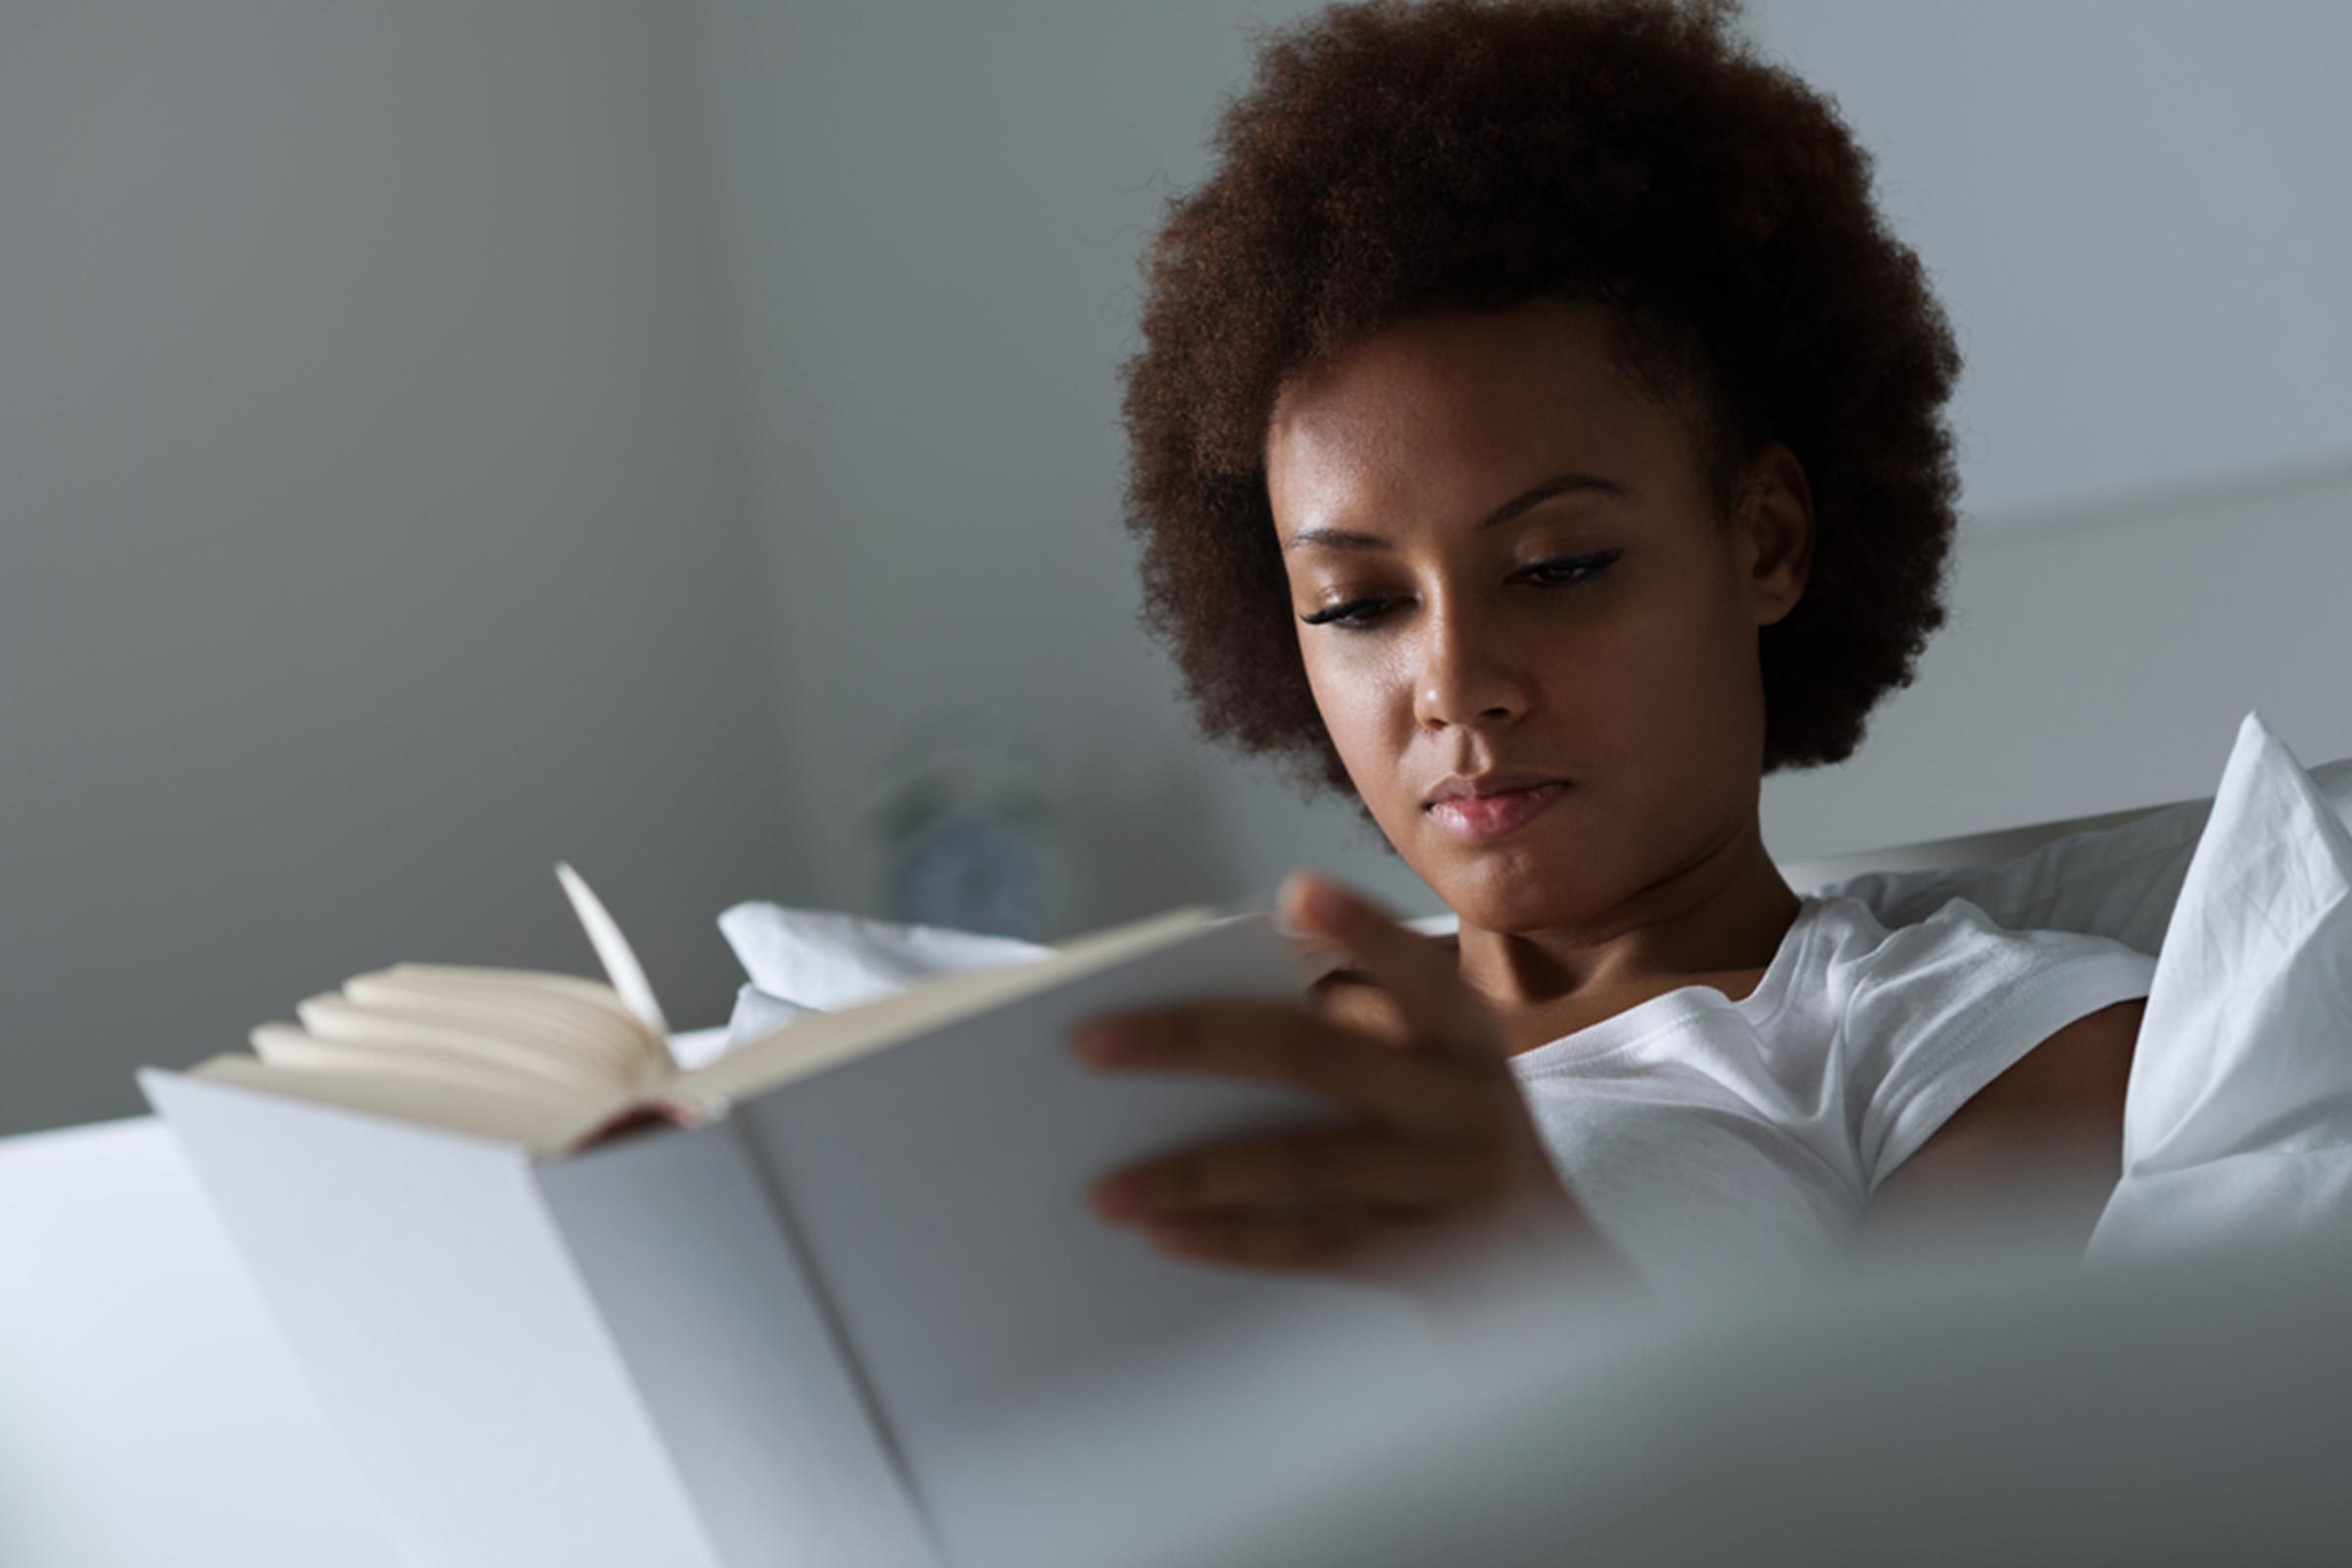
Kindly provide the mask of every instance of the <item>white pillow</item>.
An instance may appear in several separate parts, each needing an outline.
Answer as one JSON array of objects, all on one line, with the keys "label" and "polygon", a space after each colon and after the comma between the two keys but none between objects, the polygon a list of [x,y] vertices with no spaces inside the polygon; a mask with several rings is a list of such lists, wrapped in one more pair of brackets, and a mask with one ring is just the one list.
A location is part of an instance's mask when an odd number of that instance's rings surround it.
[{"label": "white pillow", "polygon": [[[2117,827],[2079,832],[2004,861],[1979,866],[1866,873],[1818,890],[1819,897],[1858,897],[1888,929],[1922,921],[1954,898],[1965,899],[2009,930],[2059,930],[2109,937],[2149,956],[2159,956],[2175,906],[2216,804],[2209,799],[2178,804]],[[2352,822],[2352,758],[2323,765],[2303,776],[2340,826]],[[2249,727],[2269,736],[2256,711],[2242,719],[2236,751],[2243,752]]]},{"label": "white pillow", "polygon": [[1010,938],[923,925],[892,923],[833,910],[789,907],[751,901],[727,908],[718,918],[720,929],[750,980],[739,992],[724,1043],[729,1048],[765,1033],[806,1012],[839,1010],[887,995],[927,976],[1025,961],[1048,955],[1049,947]]},{"label": "white pillow", "polygon": [[2130,1080],[2125,1116],[2124,1175],[2094,1233],[2087,1257],[2094,1261],[2158,1254],[2216,1244],[2352,1238],[2352,830],[2284,746],[2251,713],[2246,715],[2164,937]]}]

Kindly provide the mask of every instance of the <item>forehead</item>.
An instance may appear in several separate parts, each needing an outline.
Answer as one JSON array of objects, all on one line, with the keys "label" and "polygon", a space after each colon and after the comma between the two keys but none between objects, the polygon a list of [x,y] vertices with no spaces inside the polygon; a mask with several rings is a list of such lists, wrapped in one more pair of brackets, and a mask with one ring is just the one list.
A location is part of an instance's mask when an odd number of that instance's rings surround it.
[{"label": "forehead", "polygon": [[1624,475],[1690,461],[1680,421],[1625,374],[1612,358],[1609,315],[1598,304],[1544,302],[1497,312],[1438,314],[1392,325],[1292,378],[1283,388],[1269,424],[1265,459],[1270,496],[1278,517],[1343,506],[1350,500],[1506,482],[1544,465],[1611,464]]}]

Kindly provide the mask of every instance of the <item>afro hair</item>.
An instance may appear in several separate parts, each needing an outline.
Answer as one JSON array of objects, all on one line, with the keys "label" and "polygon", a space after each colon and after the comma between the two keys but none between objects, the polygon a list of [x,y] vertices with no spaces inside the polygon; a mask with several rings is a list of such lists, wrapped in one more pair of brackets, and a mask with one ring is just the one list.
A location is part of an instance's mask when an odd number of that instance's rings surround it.
[{"label": "afro hair", "polygon": [[1870,201],[1871,164],[1831,103],[1735,32],[1739,0],[1374,0],[1332,7],[1258,36],[1254,79],[1221,108],[1207,179],[1169,202],[1143,258],[1142,347],[1119,368],[1129,458],[1125,524],[1142,542],[1143,628],[1171,648],[1196,720],[1207,738],[1281,761],[1307,790],[1352,790],[1313,700],[1296,639],[1263,465],[1266,429],[1290,374],[1396,320],[1434,311],[1500,309],[1549,297],[1602,302],[1621,369],[1685,417],[1721,524],[1747,458],[1778,439],[1803,463],[1816,510],[1808,591],[1789,614],[1758,631],[1767,722],[1762,771],[1836,763],[1853,753],[1882,695],[1911,682],[1916,657],[1939,625],[1959,483],[1940,412],[1961,368],[1952,332],[1913,252],[1892,236]]}]

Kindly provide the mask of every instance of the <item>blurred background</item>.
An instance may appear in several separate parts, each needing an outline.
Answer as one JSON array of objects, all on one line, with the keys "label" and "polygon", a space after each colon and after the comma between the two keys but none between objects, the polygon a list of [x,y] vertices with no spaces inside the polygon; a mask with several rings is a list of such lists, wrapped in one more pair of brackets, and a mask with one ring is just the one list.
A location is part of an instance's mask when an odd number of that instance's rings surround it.
[{"label": "blurred background", "polygon": [[[590,968],[550,864],[577,863],[636,941],[676,1025],[721,1022],[740,975],[712,920],[743,898],[958,922],[1049,939],[1185,902],[1259,894],[1296,863],[1335,869],[1419,914],[1439,906],[1354,817],[1194,738],[1162,654],[1138,631],[1114,368],[1136,345],[1136,257],[1165,199],[1200,177],[1215,106],[1247,76],[1250,28],[1315,8],[1223,0],[0,0],[0,1134],[137,1112],[136,1064],[188,1064],[355,971],[405,958]],[[1783,862],[2211,794],[2240,716],[2254,707],[2309,764],[2352,754],[2352,214],[2342,196],[2352,8],[2194,0],[1761,0],[1751,34],[1837,102],[1877,164],[1882,205],[1928,265],[1969,363],[1957,406],[1967,511],[1951,624],[1847,765],[1766,782],[1765,837]]]}]

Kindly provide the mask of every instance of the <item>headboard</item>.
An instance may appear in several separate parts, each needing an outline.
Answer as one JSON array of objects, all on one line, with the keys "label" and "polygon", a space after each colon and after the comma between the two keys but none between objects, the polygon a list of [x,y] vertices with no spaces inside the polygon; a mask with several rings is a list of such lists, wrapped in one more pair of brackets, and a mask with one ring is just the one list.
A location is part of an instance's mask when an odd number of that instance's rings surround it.
[{"label": "headboard", "polygon": [[[2182,805],[2212,800],[2210,795],[2111,812],[2055,820],[2020,827],[1932,840],[1800,862],[1781,862],[1779,868],[1792,890],[1802,895],[1868,872],[1952,868],[1999,862],[2076,833],[2115,827]],[[2352,826],[2352,757],[2306,769],[2311,777]]]},{"label": "headboard", "polygon": [[2170,802],[2126,810],[2061,819],[2026,826],[1918,842],[1801,862],[1782,862],[1779,867],[1792,891],[1802,894],[1869,872],[1949,868],[1998,862],[2072,834],[2117,826],[2187,802]]}]

